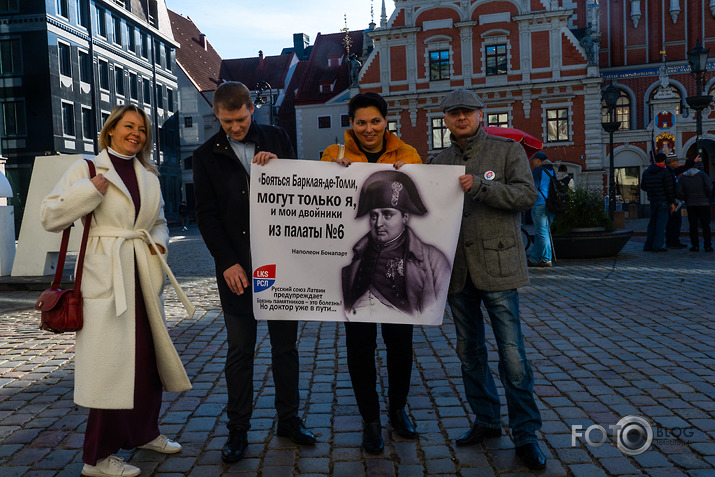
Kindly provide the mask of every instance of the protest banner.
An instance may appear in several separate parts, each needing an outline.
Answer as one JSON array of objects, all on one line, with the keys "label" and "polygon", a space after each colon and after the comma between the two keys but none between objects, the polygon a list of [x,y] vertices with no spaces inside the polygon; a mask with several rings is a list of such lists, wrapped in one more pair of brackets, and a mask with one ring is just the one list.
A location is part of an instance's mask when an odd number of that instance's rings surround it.
[{"label": "protest banner", "polygon": [[349,167],[319,161],[274,159],[264,166],[253,165],[251,172],[251,237],[254,313],[257,319],[384,322],[389,323],[441,324],[461,220],[464,195],[457,178],[464,173],[464,167],[437,165],[404,165],[398,171],[390,164],[354,163]]}]

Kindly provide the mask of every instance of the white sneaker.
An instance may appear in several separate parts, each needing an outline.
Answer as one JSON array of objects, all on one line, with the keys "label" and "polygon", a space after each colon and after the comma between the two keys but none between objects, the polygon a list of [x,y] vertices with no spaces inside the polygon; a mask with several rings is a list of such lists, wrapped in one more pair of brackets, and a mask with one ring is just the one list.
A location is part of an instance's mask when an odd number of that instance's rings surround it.
[{"label": "white sneaker", "polygon": [[180,444],[167,438],[166,436],[162,434],[150,442],[144,445],[138,447],[138,448],[151,450],[162,453],[167,454],[172,454],[181,451],[182,447]]},{"label": "white sneaker", "polygon": [[137,467],[124,463],[123,459],[115,456],[111,456],[98,461],[96,466],[85,464],[80,475],[94,477],[105,477],[112,476],[133,477],[140,476],[141,470]]}]

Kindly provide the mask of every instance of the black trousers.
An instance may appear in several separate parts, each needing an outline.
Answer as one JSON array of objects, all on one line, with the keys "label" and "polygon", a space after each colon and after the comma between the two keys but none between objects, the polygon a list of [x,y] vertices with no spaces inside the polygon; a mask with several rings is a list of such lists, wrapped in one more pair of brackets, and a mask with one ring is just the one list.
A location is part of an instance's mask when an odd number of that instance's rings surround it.
[{"label": "black trousers", "polygon": [[698,223],[699,223],[703,233],[704,248],[712,247],[710,223],[711,217],[710,205],[705,206],[688,206],[688,217],[691,246],[698,247],[699,245]]},{"label": "black trousers", "polygon": [[[233,433],[246,431],[250,428],[253,400],[253,376],[257,323],[252,313],[246,314],[233,314],[224,312],[228,343],[228,351],[226,360],[225,373],[228,391],[228,402],[227,411],[229,431]],[[273,379],[275,386],[275,405],[279,421],[286,421],[298,415],[299,401],[299,362],[296,344],[298,323],[294,321],[268,321],[271,349]]]},{"label": "black trousers", "polygon": [[[348,368],[359,411],[364,421],[369,422],[379,419],[380,408],[378,395],[376,389],[377,376],[375,358],[377,331],[377,323],[345,322]],[[391,411],[396,411],[401,409],[406,405],[410,384],[413,357],[412,346],[413,326],[405,324],[384,324],[380,325],[387,353],[388,391],[389,407]]]},{"label": "black trousers", "polygon": [[676,212],[670,213],[668,221],[666,227],[666,246],[671,246],[681,244],[680,239],[680,235],[682,224],[682,213],[680,209]]}]

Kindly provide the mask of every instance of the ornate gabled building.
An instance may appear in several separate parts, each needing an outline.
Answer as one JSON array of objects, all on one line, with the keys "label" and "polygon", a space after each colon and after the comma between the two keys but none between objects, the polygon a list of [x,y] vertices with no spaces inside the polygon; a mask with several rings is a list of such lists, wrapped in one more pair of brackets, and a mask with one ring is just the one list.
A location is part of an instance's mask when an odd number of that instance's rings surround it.
[{"label": "ornate gabled building", "polygon": [[[627,0],[619,3],[593,0],[398,0],[389,21],[383,13],[379,27],[367,35],[374,40],[374,50],[360,70],[360,91],[376,91],[388,99],[390,126],[426,158],[449,146],[449,135],[443,123],[439,103],[446,93],[456,88],[471,88],[485,100],[485,125],[515,127],[540,139],[551,161],[565,163],[578,180],[593,185],[607,185],[609,170],[608,135],[601,126],[607,120],[601,90],[612,81],[622,94],[615,111],[622,128],[615,133],[615,172],[617,192],[626,202],[643,203],[646,197],[639,190],[639,175],[649,163],[652,150],[657,148],[654,116],[670,107],[676,118],[671,145],[678,156],[690,156],[696,128],[694,114],[684,98],[695,94],[695,83],[686,57],[699,39],[707,49],[715,40],[715,3],[705,0]],[[704,110],[704,139],[711,137],[710,109]],[[660,72],[664,50],[666,57],[665,74]],[[713,79],[707,78],[705,92],[713,88]],[[709,155],[707,139],[703,153]]]},{"label": "ornate gabled building", "polygon": [[97,137],[103,123],[115,105],[130,102],[142,107],[149,115],[154,126],[154,158],[161,170],[161,181],[168,214],[178,207],[180,184],[178,160],[177,91],[174,57],[177,44],[174,40],[164,0],[7,0],[0,2],[0,112],[2,120],[2,150],[7,159],[7,174],[16,194],[13,200],[18,231],[35,156],[60,153],[94,155],[97,151]]}]

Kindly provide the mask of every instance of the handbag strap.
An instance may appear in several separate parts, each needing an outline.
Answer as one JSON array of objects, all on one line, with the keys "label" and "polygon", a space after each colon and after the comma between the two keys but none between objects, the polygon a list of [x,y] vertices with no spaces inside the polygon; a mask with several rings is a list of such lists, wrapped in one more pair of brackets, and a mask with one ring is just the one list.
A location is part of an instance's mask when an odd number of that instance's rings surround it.
[{"label": "handbag strap", "polygon": [[[83,265],[91,219],[92,217],[92,212],[89,212],[85,218],[84,229],[77,262],[77,272],[73,289],[73,295],[79,295],[82,275]],[[65,260],[68,247],[71,225],[63,231],[63,233],[54,280],[51,284],[52,288],[60,288],[63,273]],[[93,162],[89,160],[85,159],[89,169],[90,179],[96,175],[96,170]]]}]

